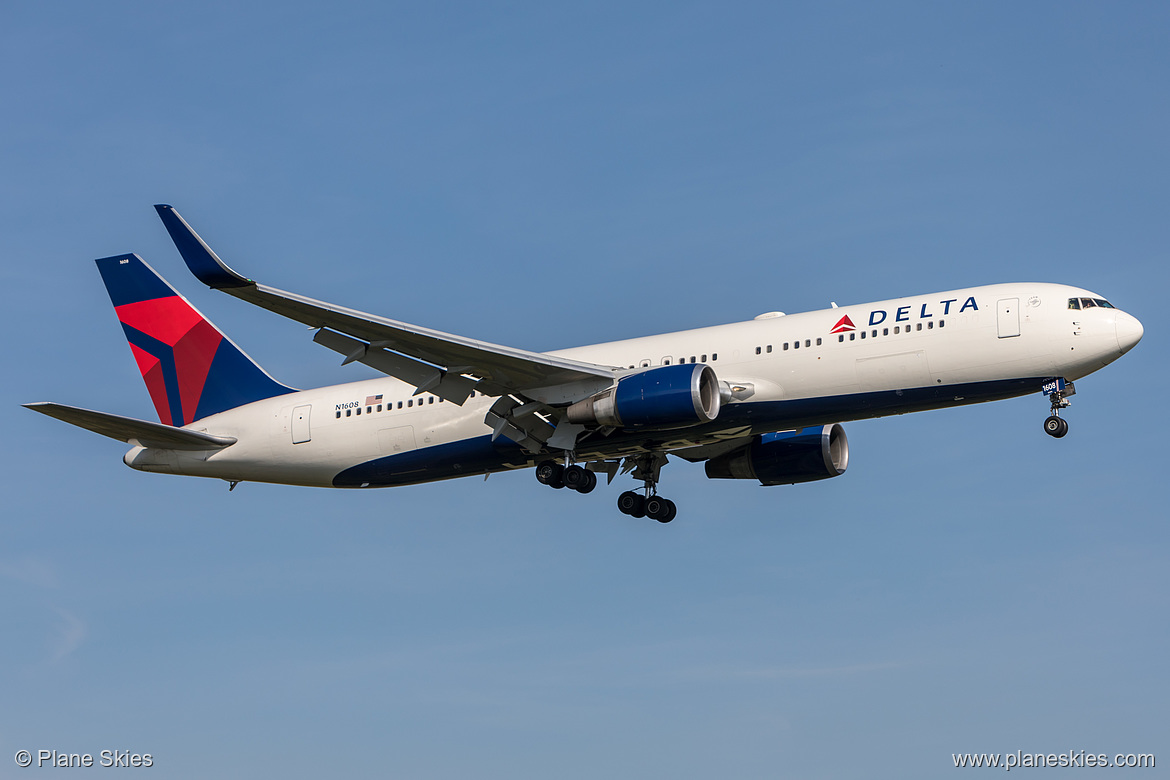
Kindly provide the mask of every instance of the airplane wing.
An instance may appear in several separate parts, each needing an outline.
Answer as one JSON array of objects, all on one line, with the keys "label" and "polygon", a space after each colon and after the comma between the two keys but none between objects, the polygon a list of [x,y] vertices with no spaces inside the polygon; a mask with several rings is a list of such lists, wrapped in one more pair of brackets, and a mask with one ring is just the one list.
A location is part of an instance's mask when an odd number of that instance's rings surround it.
[{"label": "airplane wing", "polygon": [[346,356],[344,363],[358,361],[416,386],[416,393],[430,392],[461,405],[476,388],[490,395],[517,394],[550,404],[567,403],[603,390],[613,382],[615,368],[487,343],[349,309],[260,284],[235,272],[216,255],[172,206],[154,206],[189,269],[204,284],[319,330],[313,340]]},{"label": "airplane wing", "polygon": [[221,449],[235,443],[238,439],[204,433],[152,422],[50,402],[37,402],[22,405],[26,408],[120,441],[137,444],[147,447],[176,450],[206,450]]}]

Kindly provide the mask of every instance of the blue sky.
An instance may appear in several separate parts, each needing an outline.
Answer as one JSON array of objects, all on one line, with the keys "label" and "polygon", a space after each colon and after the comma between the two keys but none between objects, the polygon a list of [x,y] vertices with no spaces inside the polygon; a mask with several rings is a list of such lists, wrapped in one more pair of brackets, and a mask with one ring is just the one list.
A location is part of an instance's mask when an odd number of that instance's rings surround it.
[{"label": "blue sky", "polygon": [[[149,751],[164,777],[526,777],[937,777],[950,770],[952,752],[1152,752],[1169,764],[1170,541],[1164,517],[1167,241],[1170,11],[1158,4],[413,4],[206,3],[195,6],[118,3],[8,4],[0,12],[0,292],[4,321],[4,518],[0,523],[0,763],[22,749]],[[847,425],[853,454],[847,475],[819,484],[774,488],[706,480],[700,466],[669,465],[663,492],[679,502],[680,518],[667,528],[616,513],[617,485],[580,497],[542,489],[528,473],[362,493],[206,481],[139,474],[121,465],[122,445],[20,410],[19,403],[47,399],[145,418],[154,413],[91,259],[131,250],[142,255],[277,378],[304,388],[368,376],[313,344],[304,328],[200,287],[186,272],[152,209],[172,202],[229,263],[275,286],[444,330],[540,350],[902,295],[1010,280],[1058,281],[1090,288],[1142,319],[1147,336],[1131,355],[1079,383],[1065,440],[1044,436],[1042,397]]]}]

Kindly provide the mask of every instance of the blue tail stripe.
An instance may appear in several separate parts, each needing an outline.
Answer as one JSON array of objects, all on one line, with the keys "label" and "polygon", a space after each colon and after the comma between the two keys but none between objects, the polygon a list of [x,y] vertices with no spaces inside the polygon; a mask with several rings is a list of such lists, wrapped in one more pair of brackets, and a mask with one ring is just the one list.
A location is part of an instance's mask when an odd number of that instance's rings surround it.
[{"label": "blue tail stripe", "polygon": [[181,397],[173,349],[168,345],[130,326],[123,324],[123,329],[129,343],[147,352],[160,360],[167,397],[167,401],[171,416],[172,425],[181,426],[185,423],[181,405]]}]

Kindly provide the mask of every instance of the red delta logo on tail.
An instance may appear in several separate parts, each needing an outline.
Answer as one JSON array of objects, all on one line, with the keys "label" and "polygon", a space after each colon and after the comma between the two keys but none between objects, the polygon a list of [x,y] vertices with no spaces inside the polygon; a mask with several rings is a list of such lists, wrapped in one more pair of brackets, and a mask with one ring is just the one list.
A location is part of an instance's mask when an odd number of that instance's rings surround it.
[{"label": "red delta logo on tail", "polygon": [[177,427],[242,405],[294,391],[270,377],[138,256],[130,254],[103,258],[96,261],[132,352],[161,422]]},{"label": "red delta logo on tail", "polygon": [[[178,426],[186,425],[193,421],[215,355],[223,336],[179,295],[131,303],[116,307],[117,315],[125,330],[134,356],[162,423]],[[177,399],[168,390],[168,376],[172,371]]]},{"label": "red delta logo on tail", "polygon": [[834,325],[830,332],[834,334],[856,330],[856,327],[848,315],[845,315]]}]

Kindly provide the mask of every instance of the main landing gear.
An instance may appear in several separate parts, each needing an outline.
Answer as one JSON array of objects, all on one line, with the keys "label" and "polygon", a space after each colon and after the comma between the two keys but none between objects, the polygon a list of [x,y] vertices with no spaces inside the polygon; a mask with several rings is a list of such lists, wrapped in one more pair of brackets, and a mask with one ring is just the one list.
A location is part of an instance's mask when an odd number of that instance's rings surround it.
[{"label": "main landing gear", "polygon": [[556,489],[569,488],[583,494],[591,492],[597,486],[597,478],[594,472],[575,464],[564,466],[552,460],[544,460],[536,466],[536,478],[542,484],[547,485]]},{"label": "main landing gear", "polygon": [[1061,380],[1055,380],[1045,386],[1045,392],[1050,398],[1051,404],[1050,415],[1044,422],[1044,432],[1055,438],[1062,438],[1069,432],[1069,426],[1066,420],[1062,419],[1059,415],[1060,410],[1068,407],[1070,403],[1065,396],[1076,394],[1072,383]]},{"label": "main landing gear", "polygon": [[656,494],[656,488],[661,468],[667,461],[667,457],[661,453],[649,453],[631,458],[633,473],[634,478],[642,480],[644,484],[641,494],[637,491],[626,491],[619,496],[617,504],[620,512],[633,517],[648,517],[661,523],[669,523],[677,516],[677,508],[674,502]]},{"label": "main landing gear", "polygon": [[[674,502],[656,494],[656,488],[661,468],[667,461],[667,456],[661,453],[647,453],[631,457],[626,460],[625,471],[633,471],[633,477],[643,482],[642,491],[627,491],[618,496],[618,508],[623,514],[638,518],[648,517],[661,523],[670,523],[678,513]],[[595,472],[573,463],[563,464],[547,458],[536,465],[536,478],[540,483],[556,489],[568,488],[583,494],[591,493],[597,485],[597,477]],[[618,467],[612,462],[613,468],[609,473],[611,477]],[[572,455],[566,455],[566,460],[571,461]]]},{"label": "main landing gear", "polygon": [[619,510],[624,514],[637,518],[648,517],[661,523],[670,523],[677,514],[677,508],[674,502],[670,500],[655,494],[643,495],[635,491],[626,491],[620,495],[617,502]]}]

